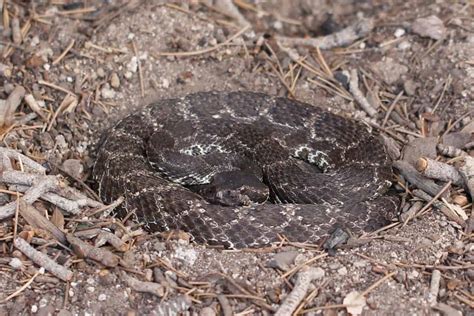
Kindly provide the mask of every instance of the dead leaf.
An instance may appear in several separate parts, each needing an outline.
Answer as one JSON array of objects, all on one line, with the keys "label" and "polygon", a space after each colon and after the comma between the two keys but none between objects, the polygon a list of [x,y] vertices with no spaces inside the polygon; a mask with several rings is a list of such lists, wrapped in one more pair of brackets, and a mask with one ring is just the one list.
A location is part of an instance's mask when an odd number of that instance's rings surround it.
[{"label": "dead leaf", "polygon": [[55,209],[50,220],[55,226],[62,230],[64,229],[65,221],[64,222],[64,217],[61,211],[57,208],[55,208]]}]

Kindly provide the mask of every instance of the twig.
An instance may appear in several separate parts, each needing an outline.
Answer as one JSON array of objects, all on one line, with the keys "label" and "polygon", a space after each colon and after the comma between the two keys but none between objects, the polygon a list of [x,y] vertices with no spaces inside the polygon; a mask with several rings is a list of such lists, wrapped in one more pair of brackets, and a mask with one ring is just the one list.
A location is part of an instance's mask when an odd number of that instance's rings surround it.
[{"label": "twig", "polygon": [[229,302],[229,301],[225,295],[219,294],[221,295],[217,295],[217,298],[221,306],[223,315],[226,316],[231,316],[234,314],[231,306]]},{"label": "twig", "polygon": [[30,108],[32,110],[42,118],[42,120],[46,121],[47,119],[46,115],[43,112],[37,101],[35,99],[33,95],[31,94],[27,94],[24,98],[25,101]]},{"label": "twig", "polygon": [[68,46],[66,48],[52,63],[52,65],[55,65],[59,63],[67,54],[72,48],[74,45],[76,40],[72,39]]},{"label": "twig", "polygon": [[282,316],[291,315],[298,305],[304,298],[312,281],[318,279],[322,278],[324,275],[324,271],[320,268],[309,268],[306,270],[299,271],[296,283],[293,289],[290,294],[286,297],[284,301],[280,306],[274,316]]},{"label": "twig", "polygon": [[145,95],[144,85],[143,78],[143,74],[140,60],[137,47],[135,41],[132,41],[132,44],[135,56],[137,59],[138,70],[139,80],[141,95],[142,99]]},{"label": "twig", "polygon": [[18,237],[14,239],[14,246],[24,254],[35,263],[41,267],[48,271],[60,279],[67,282],[71,280],[73,276],[73,272],[63,266],[61,266],[44,254],[38,251],[28,244],[24,239]]},{"label": "twig", "polygon": [[381,126],[384,128],[392,112],[397,104],[399,100],[403,94],[403,91],[401,91],[396,97],[393,101],[391,105],[389,107],[386,112],[386,114],[383,121]]},{"label": "twig", "polygon": [[14,114],[25,94],[25,89],[18,84],[10,94],[7,99],[4,103],[0,103],[2,105],[0,108],[0,127],[6,126],[10,126],[13,122]]},{"label": "twig", "polygon": [[428,301],[431,307],[437,304],[437,299],[439,291],[440,284],[441,278],[441,271],[436,269],[432,271],[429,294]]},{"label": "twig", "polygon": [[[31,204],[34,202],[42,195],[46,192],[59,185],[59,183],[55,177],[46,176],[42,176],[42,180],[37,182],[33,185],[24,193],[23,199],[26,203]],[[0,220],[8,218],[14,215],[16,207],[16,203],[14,201],[0,207]]]},{"label": "twig", "polygon": [[101,263],[108,267],[116,267],[119,262],[119,258],[108,250],[94,247],[90,245],[76,237],[71,234],[67,234],[66,237],[76,255],[81,258],[89,258]]},{"label": "twig", "polygon": [[249,29],[249,27],[245,27],[232,36],[225,41],[212,47],[200,50],[187,52],[162,52],[154,53],[155,56],[166,56],[185,57],[194,56],[203,54],[211,52],[220,48],[228,44],[240,36],[244,33]]},{"label": "twig", "polygon": [[43,80],[39,80],[38,83],[38,84],[47,86],[56,90],[58,90],[64,92],[64,93],[72,95],[77,97],[77,95],[73,92],[67,89],[57,85]]},{"label": "twig", "polygon": [[367,114],[371,117],[376,117],[377,114],[377,110],[372,107],[372,106],[365,97],[359,88],[357,70],[355,69],[351,69],[350,74],[349,86],[349,90],[354,98],[357,102]]},{"label": "twig", "polygon": [[461,185],[463,181],[461,175],[458,170],[454,167],[445,163],[426,157],[422,157],[417,160],[416,164],[416,168],[420,173],[429,178],[444,181],[444,182],[451,181],[456,185]]},{"label": "twig", "polygon": [[440,191],[441,187],[431,180],[422,176],[416,169],[407,162],[402,160],[398,160],[393,163],[393,165],[401,174],[407,181],[424,191],[431,195],[436,195]]},{"label": "twig", "polygon": [[344,46],[352,43],[356,40],[368,34],[374,27],[374,23],[373,19],[363,19],[338,32],[326,36],[314,38],[296,38],[292,37],[276,36],[276,40],[281,44],[285,46],[309,46],[314,48],[318,47],[321,49],[330,49],[336,47]]},{"label": "twig", "polygon": [[0,299],[0,304],[6,303],[8,301],[13,298],[17,296],[27,288],[30,286],[30,285],[39,275],[44,273],[44,268],[40,268],[28,281],[17,290],[16,291],[5,298],[1,300]]},{"label": "twig", "polygon": [[[448,182],[444,187],[440,189],[440,190],[424,207],[416,213],[416,214],[413,218],[419,217],[425,210],[426,210],[444,194],[444,192],[450,188],[451,184],[451,182]],[[403,226],[405,226],[411,218],[407,218],[403,224]]]},{"label": "twig", "polygon": [[35,228],[39,228],[48,232],[59,242],[65,245],[67,241],[64,233],[50,221],[39,213],[33,206],[27,204],[23,199],[19,199],[19,212],[28,224]]},{"label": "twig", "polygon": [[150,293],[159,297],[163,297],[165,289],[163,285],[157,283],[151,282],[141,281],[135,278],[128,275],[123,271],[121,273],[121,277],[127,284],[130,287],[134,290],[138,292]]}]

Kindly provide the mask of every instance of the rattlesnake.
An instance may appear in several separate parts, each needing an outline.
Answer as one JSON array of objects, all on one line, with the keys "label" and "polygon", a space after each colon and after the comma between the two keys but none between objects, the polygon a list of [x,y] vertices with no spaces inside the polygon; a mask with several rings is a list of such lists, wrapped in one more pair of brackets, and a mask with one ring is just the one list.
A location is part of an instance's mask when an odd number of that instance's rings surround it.
[{"label": "rattlesnake", "polygon": [[106,203],[124,195],[124,200],[117,213],[123,217],[130,213],[150,231],[184,230],[198,243],[223,245],[230,248],[260,247],[285,237],[293,241],[314,243],[326,236],[337,226],[357,232],[373,230],[382,226],[393,216],[397,206],[397,200],[385,194],[390,185],[391,169],[390,161],[377,134],[364,124],[331,113],[318,107],[293,100],[252,92],[200,92],[180,98],[162,100],[151,104],[123,119],[105,133],[100,143],[93,173],[100,195]]}]

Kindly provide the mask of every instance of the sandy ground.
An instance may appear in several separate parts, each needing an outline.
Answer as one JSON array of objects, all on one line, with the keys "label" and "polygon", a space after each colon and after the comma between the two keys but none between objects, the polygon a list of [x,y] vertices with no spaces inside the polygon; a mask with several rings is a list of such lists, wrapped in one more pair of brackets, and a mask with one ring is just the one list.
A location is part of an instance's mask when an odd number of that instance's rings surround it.
[{"label": "sandy ground", "polygon": [[[9,18],[18,17],[21,25],[32,24],[21,42],[10,47],[12,33],[4,29],[1,99],[7,99],[15,83],[21,85],[38,100],[42,100],[44,113],[59,113],[48,131],[43,131],[44,122],[36,118],[24,124],[38,128],[6,130],[3,134],[4,145],[21,151],[48,167],[51,174],[59,173],[58,165],[73,173],[87,184],[94,157],[94,147],[102,131],[119,118],[156,99],[181,96],[197,91],[220,90],[250,90],[288,97],[287,84],[297,99],[349,116],[364,118],[365,114],[344,86],[331,79],[339,90],[334,90],[324,82],[327,78],[302,68],[277,47],[274,36],[316,37],[334,33],[364,18],[374,18],[375,26],[369,34],[344,47],[322,50],[322,55],[332,75],[344,70],[359,69],[361,89],[373,103],[381,103],[379,122],[383,120],[387,109],[399,93],[403,92],[396,110],[407,115],[414,124],[411,134],[393,130],[402,140],[411,141],[420,135],[419,121],[422,116],[430,125],[429,133],[420,136],[439,136],[455,120],[454,132],[472,123],[466,112],[472,109],[474,94],[474,11],[470,2],[390,1],[282,1],[239,2],[241,12],[250,23],[251,30],[229,43],[224,42],[242,29],[235,20],[221,13],[219,9],[192,1],[188,4],[166,4],[156,1],[130,2],[126,5],[117,1],[85,1],[78,4],[29,4],[19,1],[8,1]],[[362,314],[367,315],[473,315],[474,246],[471,235],[464,234],[464,229],[434,208],[405,225],[389,229],[355,246],[344,248],[329,256],[316,247],[298,247],[288,244],[257,251],[233,251],[208,248],[172,238],[168,240],[141,232],[127,242],[131,249],[121,255],[122,264],[114,268],[107,268],[93,260],[79,258],[75,253],[53,245],[41,250],[75,272],[71,282],[63,282],[53,277],[38,278],[15,298],[3,299],[17,290],[36,273],[38,268],[12,246],[14,220],[0,221],[0,314],[72,315],[163,314],[173,301],[183,305],[180,313],[196,315],[226,315],[230,311],[238,315],[269,315],[276,311],[295,284],[296,276],[307,266],[323,268],[325,277],[313,281],[297,314],[348,314],[346,297],[353,291],[364,293]],[[439,18],[444,33],[441,40],[415,32],[416,19],[432,16]],[[165,290],[159,295],[138,292],[126,281],[126,274],[143,281],[153,281]],[[79,101],[71,111],[58,110],[66,95],[63,91],[41,84],[41,79],[75,93]],[[95,222],[70,220],[81,216],[65,215],[65,230],[72,232],[95,227]],[[297,51],[324,76],[324,68],[317,61],[317,51],[297,47]],[[440,289],[435,303],[429,292],[434,269],[441,272]],[[33,111],[23,101],[15,116],[21,118]],[[52,213],[55,207],[45,202],[37,202],[37,208]],[[195,52],[190,56],[162,56],[162,52]],[[22,266],[14,268],[10,258],[21,258]],[[20,219],[18,231],[28,231],[28,226]],[[256,45],[264,34],[269,47]],[[115,227],[109,220],[105,227],[114,231]],[[66,56],[54,62],[66,50]]]}]

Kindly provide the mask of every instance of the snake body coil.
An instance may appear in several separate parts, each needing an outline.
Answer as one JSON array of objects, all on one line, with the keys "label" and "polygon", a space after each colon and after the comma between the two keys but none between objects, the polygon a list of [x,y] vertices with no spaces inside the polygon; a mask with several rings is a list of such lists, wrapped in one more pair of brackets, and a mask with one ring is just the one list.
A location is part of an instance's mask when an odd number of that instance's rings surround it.
[{"label": "snake body coil", "polygon": [[125,199],[118,211],[122,217],[130,212],[151,232],[178,229],[188,232],[196,242],[223,245],[230,248],[258,247],[280,240],[278,235],[286,236],[289,240],[301,242],[316,242],[336,227],[343,227],[357,232],[374,230],[387,223],[396,210],[396,201],[385,194],[390,184],[391,172],[390,162],[378,137],[365,125],[333,114],[320,108],[296,101],[252,92],[201,92],[181,98],[158,101],[123,119],[105,134],[99,148],[93,174],[101,197],[108,203],[123,195]]}]

